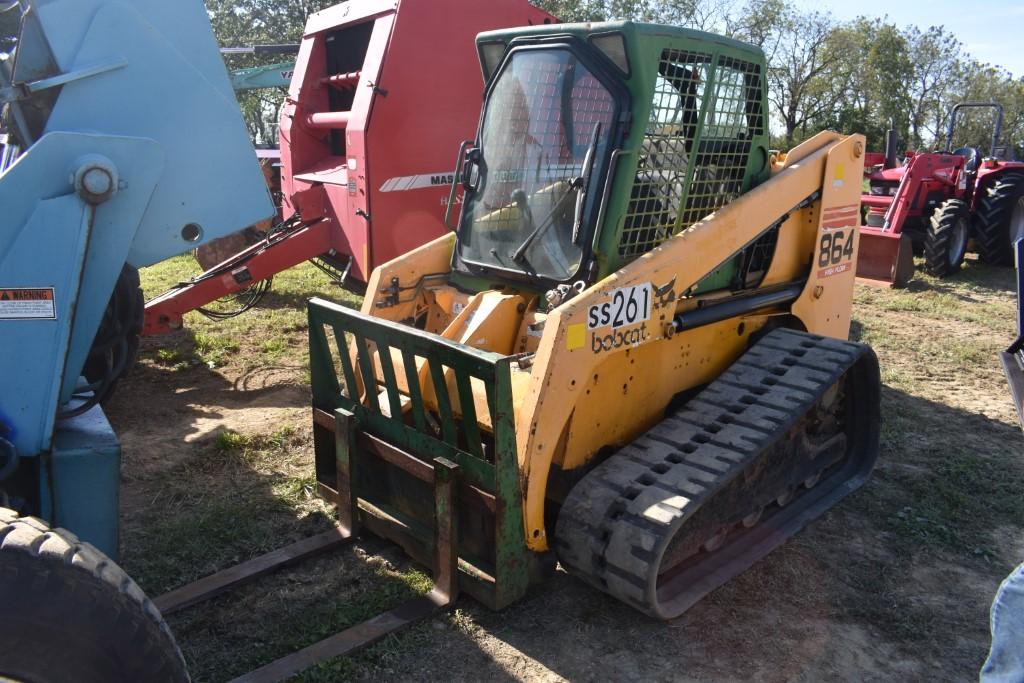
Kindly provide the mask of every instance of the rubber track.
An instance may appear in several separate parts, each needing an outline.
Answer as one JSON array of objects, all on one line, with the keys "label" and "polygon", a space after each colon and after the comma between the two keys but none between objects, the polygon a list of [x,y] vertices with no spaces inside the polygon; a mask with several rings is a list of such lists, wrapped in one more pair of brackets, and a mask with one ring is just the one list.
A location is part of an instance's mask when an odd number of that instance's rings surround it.
[{"label": "rubber track", "polygon": [[[878,452],[878,363],[868,346],[787,330],[775,330],[764,337],[691,401],[587,474],[568,496],[559,514],[554,545],[560,562],[571,573],[649,615],[668,620],[679,615],[712,590],[738,574],[866,480]],[[706,556],[712,566],[686,572],[694,581],[661,600],[658,596],[658,568],[672,538],[696,510],[754,463],[814,406],[820,396],[856,364],[863,373],[867,388],[861,432],[865,455],[853,474],[845,467],[780,511],[772,524],[737,532],[724,547]]]},{"label": "rubber track", "polygon": [[[40,571],[47,565],[63,565],[73,572],[78,572],[82,579],[101,587],[111,595],[120,595],[141,615],[140,628],[157,631],[173,649],[173,661],[167,662],[161,681],[189,680],[186,664],[169,628],[159,611],[138,585],[115,563],[89,543],[82,541],[64,528],[51,529],[42,519],[34,517],[20,517],[12,510],[0,506],[0,564],[8,555],[19,554],[29,556],[39,562]],[[151,651],[159,637],[145,637],[141,634],[137,641],[145,644],[146,650],[138,653],[139,661],[158,663],[162,661],[161,653]]]}]

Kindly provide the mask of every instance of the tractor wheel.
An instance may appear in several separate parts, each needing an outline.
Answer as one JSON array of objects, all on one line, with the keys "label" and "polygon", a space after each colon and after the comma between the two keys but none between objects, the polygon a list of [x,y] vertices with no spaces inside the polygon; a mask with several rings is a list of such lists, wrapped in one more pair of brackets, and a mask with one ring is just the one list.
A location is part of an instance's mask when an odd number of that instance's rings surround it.
[{"label": "tractor wheel", "polygon": [[122,270],[110,299],[83,370],[83,374],[91,385],[95,385],[98,401],[105,402],[112,395],[117,383],[134,365],[138,352],[144,319],[144,297],[141,289],[138,269],[126,264]]},{"label": "tractor wheel", "polygon": [[1014,260],[1012,246],[1018,240],[1024,238],[1024,174],[1009,174],[995,181],[977,201],[975,224],[975,240],[980,257],[984,262],[997,265],[1013,265]]},{"label": "tractor wheel", "polygon": [[154,681],[173,683],[189,681],[184,659],[160,613],[139,587],[115,564],[94,548],[63,529],[52,529],[35,517],[19,517],[11,510],[0,508],[0,680],[29,681],[36,683],[78,682],[95,683]]},{"label": "tractor wheel", "polygon": [[952,199],[944,203],[932,214],[924,242],[925,271],[936,277],[946,277],[959,271],[963,263],[970,231],[968,208],[964,201]]}]

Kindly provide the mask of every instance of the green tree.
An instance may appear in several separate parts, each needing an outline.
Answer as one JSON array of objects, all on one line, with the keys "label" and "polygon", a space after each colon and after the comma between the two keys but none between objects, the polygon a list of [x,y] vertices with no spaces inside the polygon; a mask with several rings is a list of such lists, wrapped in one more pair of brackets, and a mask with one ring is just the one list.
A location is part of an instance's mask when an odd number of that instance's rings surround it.
[{"label": "green tree", "polygon": [[739,12],[729,17],[725,32],[729,36],[760,47],[765,53],[769,63],[774,61],[783,36],[788,18],[789,7],[786,0],[749,0]]},{"label": "green tree", "polygon": [[910,58],[914,68],[913,76],[908,93],[910,135],[909,142],[915,149],[923,149],[928,142],[934,143],[941,132],[934,127],[934,123],[944,120],[955,87],[963,48],[962,44],[943,27],[930,27],[923,31],[912,25],[906,32]]},{"label": "green tree", "polygon": [[886,131],[892,126],[896,129],[900,140],[907,141],[910,135],[909,123],[911,106],[909,93],[914,77],[914,65],[908,53],[909,47],[906,35],[895,26],[876,19],[861,18],[835,28],[827,42],[827,50],[837,57],[839,65],[832,72],[826,87],[830,89],[835,103],[834,107],[809,125],[810,129],[831,128],[846,132],[858,132],[866,135],[869,147],[877,149],[883,145]]},{"label": "green tree", "polygon": [[607,3],[602,0],[531,0],[531,4],[545,10],[566,23],[593,21],[604,21],[612,16],[608,11]]},{"label": "green tree", "polygon": [[848,74],[843,54],[829,44],[836,27],[831,16],[815,12],[803,12],[790,9],[782,23],[782,34],[773,60],[768,69],[769,98],[774,112],[784,127],[784,140],[787,148],[793,146],[798,134],[803,138],[814,132],[816,121],[822,120],[834,111],[844,94],[843,89],[836,87]]},{"label": "green tree", "polygon": [[[949,111],[955,103],[965,101],[1000,103],[1004,109],[1004,117],[1001,140],[1015,149],[1018,155],[1024,154],[1024,125],[1024,84],[1003,68],[969,59],[959,63],[956,73],[957,84],[952,90],[954,96],[947,102],[946,115],[938,126],[937,143],[944,144]],[[953,147],[968,146],[976,147],[986,154],[990,153],[995,117],[994,111],[987,109],[968,110],[959,116],[953,138]]]},{"label": "green tree", "polygon": [[831,74],[818,86],[830,91],[830,97],[835,103],[831,109],[816,117],[808,126],[811,133],[823,129],[832,129],[844,132],[867,132],[872,115],[871,82],[866,66],[878,23],[864,18],[860,18],[852,22],[836,26],[826,40],[825,49],[829,55],[835,59],[837,73]]},{"label": "green tree", "polygon": [[891,127],[895,127],[901,140],[907,140],[911,106],[908,92],[914,77],[914,66],[910,58],[908,41],[896,26],[879,23],[876,27],[864,64],[868,87],[867,94],[871,105],[870,129],[865,131],[869,136],[869,144],[880,146],[884,139],[884,131]]}]

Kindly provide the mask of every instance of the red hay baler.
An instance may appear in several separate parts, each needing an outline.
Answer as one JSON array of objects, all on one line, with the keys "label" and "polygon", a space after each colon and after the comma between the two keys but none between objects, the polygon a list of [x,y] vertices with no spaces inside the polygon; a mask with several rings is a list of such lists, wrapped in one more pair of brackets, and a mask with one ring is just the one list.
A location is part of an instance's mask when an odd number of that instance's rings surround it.
[{"label": "red hay baler", "polygon": [[231,295],[250,298],[236,313],[251,307],[274,274],[311,260],[346,288],[361,292],[374,267],[442,235],[455,155],[461,141],[472,137],[478,122],[483,86],[474,40],[478,33],[493,29],[557,22],[554,17],[522,0],[350,0],[309,16],[280,125],[282,212],[284,220],[256,244],[146,303],[143,335],[165,334],[182,327],[184,314]]}]

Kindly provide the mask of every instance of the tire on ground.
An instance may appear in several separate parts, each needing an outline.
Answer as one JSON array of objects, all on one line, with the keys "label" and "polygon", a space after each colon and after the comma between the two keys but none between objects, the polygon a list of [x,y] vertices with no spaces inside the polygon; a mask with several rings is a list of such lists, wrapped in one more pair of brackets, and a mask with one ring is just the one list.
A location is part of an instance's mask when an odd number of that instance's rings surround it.
[{"label": "tire on ground", "polygon": [[991,264],[1012,266],[1014,260],[1010,236],[1010,223],[1016,206],[1024,197],[1024,174],[1015,173],[1004,176],[982,191],[976,203],[974,230],[974,238],[981,260]]},{"label": "tire on ground", "polygon": [[959,271],[963,262],[970,231],[968,207],[963,200],[949,199],[933,212],[928,227],[924,243],[925,271],[934,276],[946,277]]},{"label": "tire on ground", "polygon": [[0,677],[41,683],[72,681],[83,683],[151,681],[175,683],[189,680],[183,657],[160,613],[140,589],[112,560],[63,529],[50,529],[43,521],[33,517],[19,517],[11,510],[0,508]]}]

